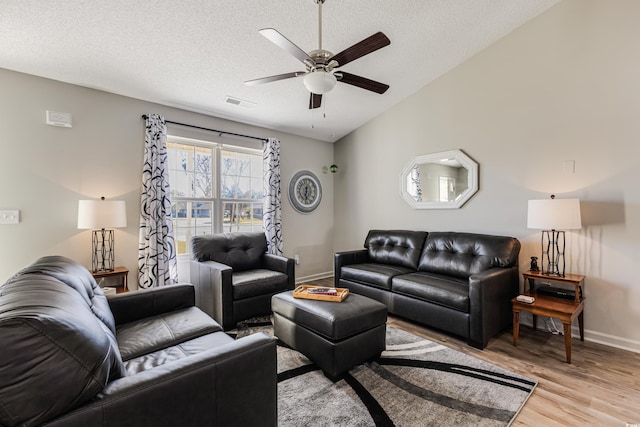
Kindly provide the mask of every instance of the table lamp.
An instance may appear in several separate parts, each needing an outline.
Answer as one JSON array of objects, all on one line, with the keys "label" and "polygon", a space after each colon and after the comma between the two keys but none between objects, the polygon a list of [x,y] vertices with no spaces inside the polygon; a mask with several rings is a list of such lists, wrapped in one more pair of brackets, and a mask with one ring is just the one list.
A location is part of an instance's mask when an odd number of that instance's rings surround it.
[{"label": "table lamp", "polygon": [[528,200],[528,213],[527,228],[542,229],[542,243],[541,274],[565,277],[565,230],[580,229],[582,226],[581,222],[580,205],[579,199],[557,199],[552,194],[550,199]]},{"label": "table lamp", "polygon": [[92,272],[114,271],[114,237],[113,228],[119,228],[126,227],[126,210],[125,201],[118,200],[108,201],[103,196],[100,200],[80,200],[78,207],[78,229],[92,229]]}]

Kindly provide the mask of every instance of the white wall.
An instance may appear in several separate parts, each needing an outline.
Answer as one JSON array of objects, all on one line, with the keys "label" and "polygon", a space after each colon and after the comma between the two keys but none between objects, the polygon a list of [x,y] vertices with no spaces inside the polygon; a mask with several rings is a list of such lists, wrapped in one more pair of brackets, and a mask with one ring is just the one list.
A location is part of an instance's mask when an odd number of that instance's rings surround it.
[{"label": "white wall", "polygon": [[[341,167],[335,182],[335,250],[360,249],[370,228],[397,228],[466,231],[516,236],[523,244],[520,258],[521,270],[528,269],[529,257],[540,253],[540,232],[526,228],[527,200],[556,194],[559,198],[578,197],[582,200],[583,230],[567,233],[568,271],[586,275],[586,338],[640,351],[640,289],[635,271],[640,262],[640,57],[638,53],[640,2],[633,0],[565,0],[335,144],[335,162]],[[413,156],[460,148],[480,164],[480,191],[460,210],[412,210],[399,195],[399,173]],[[563,172],[563,160],[575,160],[575,173]]]},{"label": "white wall", "polygon": [[[22,218],[18,225],[0,225],[0,284],[19,269],[41,256],[55,254],[65,255],[90,266],[91,231],[76,229],[78,199],[106,197],[126,200],[128,227],[115,230],[115,264],[129,267],[129,283],[137,287],[137,250],[144,129],[143,113],[160,113],[169,120],[260,137],[278,137],[281,141],[281,158],[284,252],[288,257],[300,253],[301,264],[296,267],[297,280],[332,272],[333,194],[333,176],[322,170],[333,162],[333,146],[328,143],[243,124],[46,79],[0,69],[1,100],[0,105],[0,209],[20,209]],[[313,214],[303,215],[293,210],[287,198],[286,189],[290,178],[300,169],[308,169],[316,173],[322,181],[324,196],[320,206]],[[45,110],[67,112],[73,114],[73,127],[69,129],[45,125]],[[222,137],[219,141],[230,144],[234,137]]]}]

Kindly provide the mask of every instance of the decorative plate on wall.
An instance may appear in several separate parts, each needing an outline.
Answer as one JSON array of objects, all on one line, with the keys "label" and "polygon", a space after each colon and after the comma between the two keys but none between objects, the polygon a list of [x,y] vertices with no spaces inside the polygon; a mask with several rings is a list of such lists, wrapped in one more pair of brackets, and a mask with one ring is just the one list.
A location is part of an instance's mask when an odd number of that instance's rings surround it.
[{"label": "decorative plate on wall", "polygon": [[306,170],[303,170],[296,173],[290,181],[288,194],[290,202],[295,209],[302,213],[309,213],[315,210],[321,202],[322,194],[322,190],[320,182],[316,175],[311,172]]}]

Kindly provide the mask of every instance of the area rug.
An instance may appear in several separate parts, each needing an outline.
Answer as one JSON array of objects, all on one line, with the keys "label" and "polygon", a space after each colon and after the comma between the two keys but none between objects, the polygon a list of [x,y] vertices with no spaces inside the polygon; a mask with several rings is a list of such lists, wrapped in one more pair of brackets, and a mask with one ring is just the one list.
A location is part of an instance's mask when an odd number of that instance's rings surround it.
[{"label": "area rug", "polygon": [[[509,371],[399,329],[387,326],[386,351],[375,361],[356,366],[342,379],[334,383],[323,374],[319,368],[302,354],[278,341],[278,426],[509,426],[534,390],[537,382]],[[238,329],[229,333],[238,338],[257,332],[274,333],[269,317],[238,323]]]}]

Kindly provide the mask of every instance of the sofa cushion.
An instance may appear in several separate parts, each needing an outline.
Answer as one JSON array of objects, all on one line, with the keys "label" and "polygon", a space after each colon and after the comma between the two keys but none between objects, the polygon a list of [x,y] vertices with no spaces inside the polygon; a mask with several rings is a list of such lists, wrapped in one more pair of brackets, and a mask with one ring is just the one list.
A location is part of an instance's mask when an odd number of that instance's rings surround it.
[{"label": "sofa cushion", "polygon": [[127,375],[133,375],[148,369],[188,357],[224,345],[235,340],[223,332],[215,332],[192,339],[145,354],[133,358],[124,362]]},{"label": "sofa cushion", "polygon": [[53,277],[73,289],[101,322],[115,335],[115,322],[106,297],[90,272],[81,264],[71,259],[60,256],[47,256],[39,259],[16,274],[14,278],[30,274],[41,274]]},{"label": "sofa cushion", "polygon": [[369,259],[373,262],[406,267],[415,270],[418,268],[418,263],[427,234],[427,232],[420,231],[398,230],[370,230],[365,241],[364,247],[368,249]]},{"label": "sofa cushion", "polygon": [[341,271],[340,278],[346,280],[365,284],[382,289],[391,290],[391,280],[396,276],[409,273],[413,271],[412,269],[405,267],[393,265],[369,263],[355,264],[342,266]]},{"label": "sofa cushion", "polygon": [[104,295],[89,272],[79,264],[63,257],[45,257],[19,272],[0,288],[0,425],[38,425],[78,406],[92,398],[103,389],[109,380],[121,377],[125,371],[112,330],[113,320]]},{"label": "sofa cushion", "polygon": [[192,254],[193,258],[201,262],[206,261],[215,261],[230,266],[234,271],[244,271],[259,268],[261,265],[261,259],[267,250],[267,243],[265,234],[260,232],[236,232],[199,236],[195,236],[191,238]]},{"label": "sofa cushion", "polygon": [[182,309],[125,323],[118,326],[117,331],[117,340],[123,360],[127,361],[145,354],[151,353],[163,348],[184,342],[197,337],[222,330],[221,326],[199,309],[195,307]]},{"label": "sofa cushion", "polygon": [[233,300],[239,300],[260,295],[271,294],[280,291],[288,290],[288,275],[276,271],[261,269],[252,270],[239,272],[232,275],[233,295]]},{"label": "sofa cushion", "polygon": [[470,276],[494,267],[511,267],[516,265],[520,247],[520,242],[516,238],[468,233],[442,232],[430,232],[426,240],[418,268],[421,271],[451,276],[466,279]]},{"label": "sofa cushion", "polygon": [[468,281],[451,277],[426,273],[411,273],[404,275],[394,277],[392,283],[392,292],[420,299],[467,313],[469,312],[469,292]]}]

